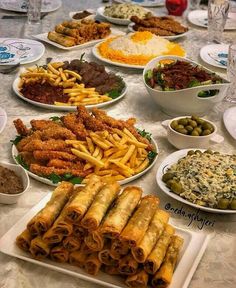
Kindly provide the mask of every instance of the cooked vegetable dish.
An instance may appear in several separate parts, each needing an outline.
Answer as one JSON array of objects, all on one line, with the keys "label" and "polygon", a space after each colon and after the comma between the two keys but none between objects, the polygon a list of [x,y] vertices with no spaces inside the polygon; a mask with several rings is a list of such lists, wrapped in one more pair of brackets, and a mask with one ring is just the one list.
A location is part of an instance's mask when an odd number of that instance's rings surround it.
[{"label": "cooked vegetable dish", "polygon": [[171,165],[163,176],[162,179],[170,190],[175,193],[193,203],[198,205],[221,209],[236,209],[236,155],[228,155],[217,152],[213,152],[209,150],[202,152],[199,150],[190,150],[186,156],[178,160],[176,164]]},{"label": "cooked vegetable dish", "polygon": [[[175,60],[177,61],[171,60],[163,60],[162,62],[160,61],[157,66],[153,69],[147,71],[145,76],[146,82],[150,87],[158,90],[169,91],[179,90],[193,87],[197,86],[213,84],[222,83],[222,78],[213,73],[210,73],[201,67],[185,61]],[[208,96],[214,96],[212,95],[205,95]]]},{"label": "cooked vegetable dish", "polygon": [[208,122],[196,116],[190,116],[192,117],[187,117],[176,120],[173,120],[170,125],[171,128],[177,132],[178,132],[185,135],[196,136],[205,136],[210,134],[214,132],[214,127]]}]

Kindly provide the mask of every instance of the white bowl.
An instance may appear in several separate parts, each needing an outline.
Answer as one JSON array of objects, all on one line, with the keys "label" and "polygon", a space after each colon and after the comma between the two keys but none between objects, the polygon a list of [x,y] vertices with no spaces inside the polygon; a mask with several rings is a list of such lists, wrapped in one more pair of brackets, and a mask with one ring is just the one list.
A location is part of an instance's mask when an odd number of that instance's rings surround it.
[{"label": "white bowl", "polygon": [[[160,60],[169,59],[184,61],[200,66],[207,71],[211,73],[215,73],[214,72],[198,64],[198,63],[186,58],[177,56],[160,56],[151,60],[145,67],[143,73],[143,81],[145,85],[148,92],[153,99],[161,108],[166,114],[173,116],[183,115],[188,114],[192,114],[202,116],[204,115],[218,103],[224,99],[227,89],[230,83],[226,80],[221,77],[223,79],[223,83],[217,84],[203,85],[184,89],[172,91],[159,91],[150,87],[145,80],[145,75],[147,70],[155,68],[157,64]],[[199,97],[198,94],[201,91],[208,91],[211,90],[219,90],[219,93],[214,96],[208,97]]]},{"label": "white bowl", "polygon": [[[74,21],[78,21],[80,22],[82,20],[95,20],[96,15],[96,11],[92,9],[85,9],[83,10],[70,12],[69,15],[70,18]],[[74,19],[73,17],[76,13],[80,13],[84,11],[85,11],[85,10],[91,13],[92,13],[92,14],[84,18],[80,19]]]},{"label": "white bowl", "polygon": [[29,181],[29,177],[24,168],[19,165],[12,164],[4,162],[0,162],[0,166],[4,167],[15,172],[17,176],[18,176],[21,178],[23,185],[24,190],[20,193],[14,194],[10,194],[0,193],[0,203],[5,204],[15,204],[18,200],[20,197],[20,196],[24,194],[28,188],[30,183]]},{"label": "white bowl", "polygon": [[162,125],[166,128],[167,132],[167,138],[170,143],[175,147],[179,149],[196,148],[206,149],[210,147],[213,144],[218,144],[224,141],[224,137],[218,134],[217,133],[217,128],[215,124],[207,119],[201,118],[202,119],[207,122],[211,124],[214,128],[214,130],[211,134],[203,136],[197,136],[185,135],[178,132],[173,129],[172,129],[170,125],[172,121],[181,119],[182,118],[187,118],[185,117],[191,118],[191,116],[180,116],[182,117],[177,117],[170,120],[166,120],[162,122]]}]

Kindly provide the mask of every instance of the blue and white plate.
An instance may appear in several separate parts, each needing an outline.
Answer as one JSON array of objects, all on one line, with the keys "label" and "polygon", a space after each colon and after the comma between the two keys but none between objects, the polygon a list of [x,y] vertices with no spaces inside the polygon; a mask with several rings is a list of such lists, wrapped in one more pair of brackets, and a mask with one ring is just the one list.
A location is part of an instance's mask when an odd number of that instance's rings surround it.
[{"label": "blue and white plate", "polygon": [[218,68],[227,69],[227,62],[229,45],[225,44],[209,44],[211,45],[207,45],[201,48],[200,52],[200,56],[202,60],[208,64]]},{"label": "blue and white plate", "polygon": [[[27,6],[28,8],[27,0],[0,0],[0,9],[1,9],[18,12],[27,12]],[[41,12],[46,13],[54,11],[60,8],[62,4],[61,0],[43,0],[42,3],[42,5]]]},{"label": "blue and white plate", "polygon": [[153,7],[164,6],[165,4],[165,0],[115,0],[115,2],[121,3],[125,3],[134,4],[146,7]]},{"label": "blue and white plate", "polygon": [[45,48],[43,44],[37,41],[28,39],[12,38],[0,38],[0,65],[13,65],[18,63],[25,64],[30,63],[36,61],[42,57],[45,51]]}]

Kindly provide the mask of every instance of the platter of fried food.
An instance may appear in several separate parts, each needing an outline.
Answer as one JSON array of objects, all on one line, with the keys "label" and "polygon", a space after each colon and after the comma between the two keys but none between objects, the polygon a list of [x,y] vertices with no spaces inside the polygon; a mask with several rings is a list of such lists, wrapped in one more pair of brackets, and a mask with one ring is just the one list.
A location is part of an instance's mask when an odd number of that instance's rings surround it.
[{"label": "platter of fried food", "polygon": [[175,227],[169,223],[169,214],[159,208],[159,198],[153,195],[143,196],[142,188],[135,186],[127,186],[121,192],[121,187],[117,182],[105,183],[102,178],[94,175],[90,179],[84,188],[74,188],[70,182],[62,182],[53,192],[49,194],[10,229],[0,240],[1,252],[27,261],[105,286],[117,288],[122,287],[148,287],[159,288],[163,287],[176,288],[187,288],[193,274],[206,248],[209,238],[206,234],[193,232]]},{"label": "platter of fried food", "polygon": [[83,48],[91,46],[99,42],[103,39],[105,39],[111,36],[118,35],[123,35],[124,33],[118,30],[110,28],[110,24],[103,22],[96,21],[92,20],[88,20],[84,19],[79,22],[77,21],[65,21],[55,26],[55,31],[51,31],[47,33],[38,34],[33,36],[35,38],[42,41],[50,44],[58,48],[66,50],[71,50],[77,48]]},{"label": "platter of fried food", "polygon": [[98,107],[103,107],[111,104],[119,100],[124,97],[127,91],[127,86],[121,77],[111,72],[107,72],[104,65],[86,61],[81,58],[70,61],[53,62],[43,66],[36,66],[28,68],[23,68],[13,83],[13,89],[17,96],[26,101],[32,104],[46,109],[66,111],[72,111],[76,110],[77,105],[83,105],[89,108]]},{"label": "platter of fried food", "polygon": [[70,181],[75,184],[85,184],[93,174],[102,176],[105,181],[118,181],[122,184],[130,182],[141,176],[153,167],[157,159],[158,151],[157,145],[149,133],[144,130],[141,131],[134,126],[136,119],[132,118],[125,120],[118,120],[107,115],[105,111],[93,107],[91,114],[84,106],[77,106],[77,112],[69,113],[61,117],[55,116],[46,119],[41,117],[30,121],[31,128],[28,128],[21,119],[15,119],[14,124],[18,134],[13,142],[12,153],[13,159],[27,170],[30,176],[41,182],[51,185],[55,185],[64,180]]},{"label": "platter of fried food", "polygon": [[156,35],[164,38],[170,40],[174,40],[187,35],[188,33],[188,27],[185,26],[180,23],[173,18],[168,16],[159,16],[147,15],[146,18],[142,19],[142,18],[136,16],[132,16],[130,20],[133,22],[129,24],[128,28],[130,32],[143,31],[148,31]]}]

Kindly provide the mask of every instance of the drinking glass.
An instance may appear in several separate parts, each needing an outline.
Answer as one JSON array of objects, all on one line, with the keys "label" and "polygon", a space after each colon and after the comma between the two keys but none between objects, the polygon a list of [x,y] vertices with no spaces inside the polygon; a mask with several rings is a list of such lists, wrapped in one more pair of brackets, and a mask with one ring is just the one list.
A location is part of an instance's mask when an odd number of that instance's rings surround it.
[{"label": "drinking glass", "polygon": [[28,0],[28,10],[27,14],[28,18],[28,23],[31,24],[40,24],[41,8],[42,4],[42,0]]},{"label": "drinking glass", "polygon": [[234,43],[229,46],[228,56],[227,73],[227,77],[228,79],[231,83],[229,88],[227,92],[228,95],[226,96],[225,100],[232,103],[236,103],[236,44]]},{"label": "drinking glass", "polygon": [[221,42],[222,36],[226,22],[228,15],[229,9],[230,3],[229,5],[229,0],[209,0],[208,5],[208,37],[210,42],[214,41],[217,42]]},{"label": "drinking glass", "polygon": [[198,10],[200,5],[201,0],[189,0],[189,6],[190,10]]}]

